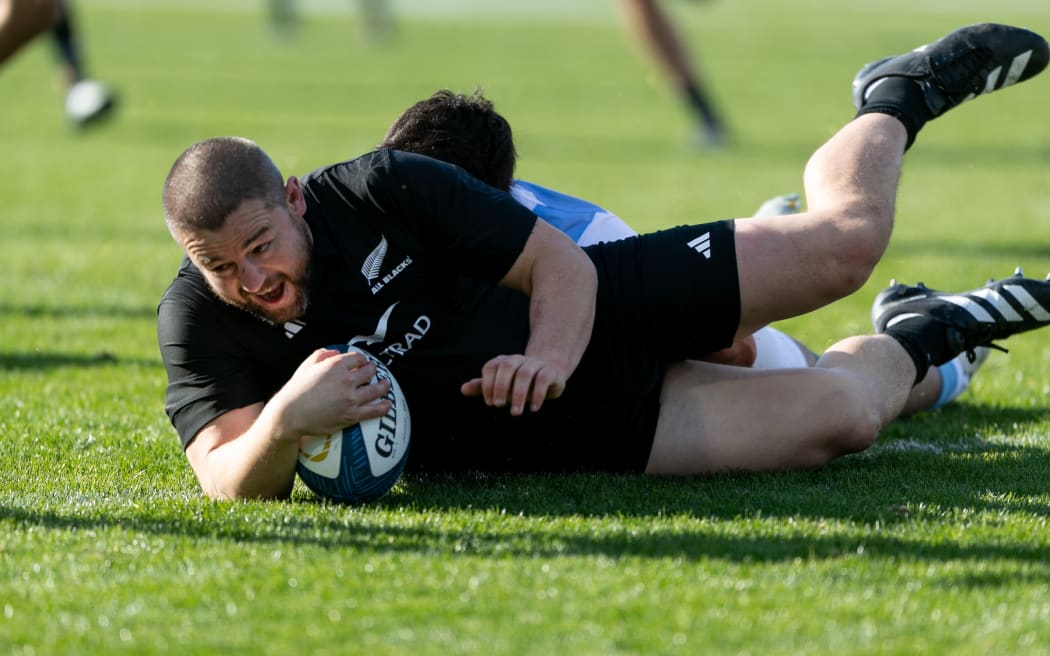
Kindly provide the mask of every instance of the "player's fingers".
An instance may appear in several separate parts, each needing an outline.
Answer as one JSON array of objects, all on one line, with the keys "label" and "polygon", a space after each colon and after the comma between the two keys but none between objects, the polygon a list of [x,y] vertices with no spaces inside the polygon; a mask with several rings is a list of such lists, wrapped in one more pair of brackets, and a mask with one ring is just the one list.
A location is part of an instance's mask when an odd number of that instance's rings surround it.
[{"label": "player's fingers", "polygon": [[[526,403],[534,393],[534,389],[538,386],[543,386],[543,381],[537,378],[537,374],[542,371],[542,363],[535,360],[526,360],[517,369],[514,376],[510,393],[510,414],[517,416],[522,414]],[[545,388],[540,394],[546,394]]]},{"label": "player's fingers", "polygon": [[486,405],[493,406],[494,383],[496,375],[498,371],[501,358],[495,358],[485,363],[482,368],[480,385],[483,400]]},{"label": "player's fingers", "polygon": [[315,363],[320,362],[333,356],[338,354],[339,352],[331,349],[319,348],[314,351],[306,358],[305,362]]},{"label": "player's fingers", "polygon": [[389,411],[392,401],[383,397],[390,391],[391,383],[386,379],[381,379],[371,384],[371,375],[362,372],[368,369],[374,369],[374,365],[370,363],[367,367],[363,366],[350,372],[350,376],[355,379],[356,384],[352,384],[344,397],[344,406],[347,419],[353,424],[363,420],[381,417]]},{"label": "player's fingers", "polygon": [[495,367],[489,368],[487,363],[483,371],[486,401],[489,406],[502,407],[507,405],[516,373],[522,362],[522,358],[515,356],[501,356],[489,362],[494,363]]},{"label": "player's fingers", "polygon": [[382,417],[388,413],[392,405],[392,401],[388,399],[380,399],[380,400],[354,406],[350,409],[348,425],[356,423],[368,419],[373,419]]},{"label": "player's fingers", "polygon": [[371,382],[376,379],[376,365],[370,361],[366,361],[356,365],[353,361],[347,361],[343,364],[347,367],[343,370],[347,372],[347,379],[350,385],[355,388],[367,385]]},{"label": "player's fingers", "polygon": [[375,366],[367,358],[364,354],[354,351],[350,351],[343,353],[335,352],[339,359],[339,363],[348,369],[352,370],[365,367],[367,364],[370,369],[371,375],[375,375]]},{"label": "player's fingers", "polygon": [[468,397],[474,397],[483,395],[482,382],[482,378],[476,378],[461,384],[461,394]]},{"label": "player's fingers", "polygon": [[391,385],[390,381],[386,379],[379,379],[374,384],[370,384],[370,379],[366,379],[363,383],[357,386],[353,390],[353,397],[356,402],[363,404],[371,403],[382,397],[390,391]]},{"label": "player's fingers", "polygon": [[314,365],[329,359],[339,354],[339,352],[331,349],[319,348],[314,351],[301,362],[296,371],[303,371],[309,369]]},{"label": "player's fingers", "polygon": [[559,398],[564,391],[565,383],[560,372],[548,366],[541,369],[537,374],[533,386],[530,401],[530,409],[533,413],[539,411],[545,400]]}]

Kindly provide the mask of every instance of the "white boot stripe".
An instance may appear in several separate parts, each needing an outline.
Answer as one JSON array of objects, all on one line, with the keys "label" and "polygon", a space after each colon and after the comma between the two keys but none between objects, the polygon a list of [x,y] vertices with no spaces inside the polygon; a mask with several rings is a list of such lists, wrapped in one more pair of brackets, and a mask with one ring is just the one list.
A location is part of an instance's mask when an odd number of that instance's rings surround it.
[{"label": "white boot stripe", "polygon": [[979,304],[971,299],[964,296],[954,295],[940,297],[946,301],[955,304],[968,312],[979,321],[989,323],[994,322],[994,318]]},{"label": "white boot stripe", "polygon": [[891,318],[886,324],[883,329],[888,328],[900,322],[911,318],[922,317],[922,315],[915,313],[903,313]]},{"label": "white boot stripe", "polygon": [[1009,301],[1005,298],[997,291],[993,289],[983,289],[973,292],[973,295],[981,297],[992,305],[1006,320],[1014,322],[1020,322],[1024,320],[1022,316],[1010,305]]},{"label": "white boot stripe", "polygon": [[1019,285],[1013,285],[1005,284],[1002,288],[1017,299],[1031,316],[1040,321],[1050,321],[1050,313],[1023,287]]},{"label": "white boot stripe", "polygon": [[985,87],[981,93],[988,93],[995,90],[997,88],[996,83],[1002,70],[1002,66],[998,66],[987,75]]},{"label": "white boot stripe", "polygon": [[1011,85],[1017,82],[1027,65],[1032,54],[1031,49],[1016,56],[1013,61],[1002,85],[1004,87]]}]

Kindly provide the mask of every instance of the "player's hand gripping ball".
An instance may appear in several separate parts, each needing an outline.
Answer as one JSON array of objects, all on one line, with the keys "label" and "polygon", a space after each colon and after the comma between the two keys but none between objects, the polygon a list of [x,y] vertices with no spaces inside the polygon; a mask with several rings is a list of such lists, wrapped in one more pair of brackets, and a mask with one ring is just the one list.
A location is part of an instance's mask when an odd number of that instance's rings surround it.
[{"label": "player's hand gripping ball", "polygon": [[297,473],[307,486],[318,495],[340,503],[361,504],[377,500],[392,488],[403,471],[407,460],[410,434],[410,413],[403,394],[397,382],[384,364],[366,351],[345,345],[328,347],[342,352],[358,351],[376,365],[376,375],[371,382],[385,379],[390,381],[390,389],[384,397],[392,402],[391,409],[383,417],[365,420],[327,436],[312,436],[302,439],[297,466]]}]

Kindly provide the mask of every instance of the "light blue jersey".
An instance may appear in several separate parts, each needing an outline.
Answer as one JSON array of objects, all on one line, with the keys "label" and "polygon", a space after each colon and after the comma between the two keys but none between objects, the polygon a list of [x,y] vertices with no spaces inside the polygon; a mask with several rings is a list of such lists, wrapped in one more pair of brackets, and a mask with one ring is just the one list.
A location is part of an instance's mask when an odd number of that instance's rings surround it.
[{"label": "light blue jersey", "polygon": [[510,188],[511,195],[521,204],[549,224],[568,235],[582,247],[601,242],[616,241],[638,234],[615,215],[596,205],[582,199],[558,192],[524,180],[514,180]]}]

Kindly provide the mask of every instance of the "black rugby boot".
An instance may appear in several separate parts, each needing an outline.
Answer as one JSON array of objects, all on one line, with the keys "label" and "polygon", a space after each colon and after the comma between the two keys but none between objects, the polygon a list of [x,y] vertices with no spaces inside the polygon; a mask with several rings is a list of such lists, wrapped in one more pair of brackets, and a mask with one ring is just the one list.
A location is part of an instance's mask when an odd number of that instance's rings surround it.
[{"label": "black rugby boot", "polygon": [[938,365],[965,351],[972,362],[976,358],[975,349],[981,345],[1006,350],[991,343],[1021,333],[1050,325],[1050,276],[1045,280],[1025,278],[1019,268],[1013,276],[996,281],[989,281],[983,288],[956,294],[933,290],[920,283],[916,286],[893,283],[877,296],[872,308],[872,323],[878,333],[909,331],[909,325],[919,327],[935,322],[943,326],[946,343],[927,350],[939,353],[931,358],[931,364]]},{"label": "black rugby boot", "polygon": [[932,43],[922,46],[911,52],[882,59],[868,64],[859,71],[852,83],[853,104],[858,110],[862,109],[875,89],[888,78],[897,77],[912,79],[921,87],[925,103],[932,119],[972,98],[1028,79],[1042,71],[1050,60],[1050,47],[1042,36],[1023,28],[991,23],[983,23],[960,28]]}]

